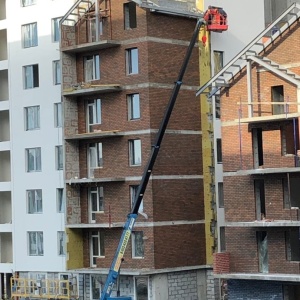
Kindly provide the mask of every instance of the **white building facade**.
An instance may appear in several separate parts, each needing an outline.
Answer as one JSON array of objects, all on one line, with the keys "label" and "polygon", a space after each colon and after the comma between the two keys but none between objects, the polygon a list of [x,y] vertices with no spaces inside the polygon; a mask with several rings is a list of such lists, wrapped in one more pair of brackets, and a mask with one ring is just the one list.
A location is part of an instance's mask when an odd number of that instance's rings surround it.
[{"label": "white building facade", "polygon": [[74,1],[50,0],[0,0],[0,7],[0,192],[0,297],[10,296],[9,278],[19,272],[18,276],[32,279],[59,277],[58,273],[65,272],[65,251],[63,177],[62,126],[59,43],[59,20],[72,5]]}]

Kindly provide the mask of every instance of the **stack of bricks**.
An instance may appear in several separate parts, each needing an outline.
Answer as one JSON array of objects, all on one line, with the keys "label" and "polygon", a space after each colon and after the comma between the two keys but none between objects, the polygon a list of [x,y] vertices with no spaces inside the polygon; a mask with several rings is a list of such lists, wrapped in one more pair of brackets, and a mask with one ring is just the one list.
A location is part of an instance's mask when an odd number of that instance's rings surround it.
[{"label": "stack of bricks", "polygon": [[222,252],[220,253],[214,253],[214,255],[213,270],[214,274],[220,274],[229,273],[230,271],[230,267],[229,253],[227,252]]}]

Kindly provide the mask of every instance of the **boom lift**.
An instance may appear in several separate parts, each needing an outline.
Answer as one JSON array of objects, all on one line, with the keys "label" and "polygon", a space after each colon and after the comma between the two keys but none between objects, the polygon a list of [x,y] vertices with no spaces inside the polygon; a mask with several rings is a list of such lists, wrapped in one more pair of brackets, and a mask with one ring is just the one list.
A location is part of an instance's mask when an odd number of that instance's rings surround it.
[{"label": "boom lift", "polygon": [[[158,132],[157,133],[154,145],[152,147],[151,153],[143,174],[140,184],[137,191],[132,209],[128,216],[115,254],[102,292],[100,300],[119,299],[131,299],[127,297],[110,298],[113,287],[117,280],[121,264],[122,263],[124,254],[137,218],[140,205],[142,201],[157,156],[160,149],[161,143],[173,109],[177,98],[188,63],[199,34],[201,26],[206,24],[205,18],[201,17],[197,21],[190,43],[185,55],[179,74],[174,86],[162,121]],[[222,29],[220,28],[219,32],[227,29],[227,27]]]}]

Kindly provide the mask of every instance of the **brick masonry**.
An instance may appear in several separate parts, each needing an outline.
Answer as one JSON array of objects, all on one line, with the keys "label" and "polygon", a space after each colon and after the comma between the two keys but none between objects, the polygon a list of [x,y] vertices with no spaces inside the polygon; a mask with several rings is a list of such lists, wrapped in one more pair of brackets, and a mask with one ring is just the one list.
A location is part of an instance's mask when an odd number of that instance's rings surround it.
[{"label": "brick masonry", "polygon": [[[78,97],[64,97],[64,112],[65,122],[64,133],[66,138],[78,133],[82,134],[87,132],[86,115],[86,105],[88,100],[101,99],[102,122],[94,128],[100,131],[116,130],[126,132],[125,136],[105,138],[94,137],[90,139],[66,140],[65,144],[67,208],[67,224],[88,227],[89,222],[88,189],[96,185],[104,187],[104,212],[96,215],[97,230],[106,224],[123,223],[130,209],[130,185],[140,183],[135,178],[141,176],[148,159],[155,136],[151,131],[158,130],[166,106],[171,94],[173,85],[178,75],[184,55],[196,24],[195,20],[151,13],[137,7],[137,28],[124,31],[123,14],[123,4],[127,1],[111,1],[112,18],[104,21],[104,30],[100,40],[112,39],[119,42],[119,46],[104,49],[102,48],[75,52],[63,51],[67,47],[86,42],[84,24],[80,29],[63,27],[62,38],[62,55],[63,91],[84,80],[84,56],[100,54],[100,79],[91,82],[96,85],[119,84],[123,88],[119,92],[95,94],[84,94]],[[199,222],[204,219],[202,181],[200,177],[202,173],[200,111],[199,101],[195,98],[195,88],[199,83],[199,50],[195,47],[184,78],[184,83],[179,95],[167,129],[173,131],[166,134],[152,174],[161,178],[151,180],[144,196],[144,211],[149,219],[138,216],[138,222],[183,222],[192,221],[196,224],[175,225],[171,223],[165,226],[143,227],[143,223],[135,229],[144,231],[145,254],[143,259],[132,258],[131,242],[128,244],[122,269],[157,269],[201,265],[205,263],[204,225]],[[117,178],[124,177],[127,181],[80,184],[72,184],[72,178],[88,178],[88,143],[101,142],[103,149],[103,167],[94,171],[94,178]],[[123,229],[119,228],[103,228],[105,239],[105,256],[97,259],[97,268],[109,268]],[[128,121],[127,94],[140,93],[141,119],[132,121]],[[141,139],[142,147],[142,166],[129,166],[129,139]],[[139,74],[126,75],[126,49],[138,48],[139,62]],[[89,236],[92,229],[83,228],[83,267],[90,268],[90,247]],[[191,177],[182,180],[179,176]],[[161,176],[173,176],[165,178]]]},{"label": "brick masonry", "polygon": [[[276,168],[295,168],[295,159],[293,154],[286,154],[284,149],[282,136],[287,132],[286,139],[292,139],[293,133],[292,125],[293,121],[288,119],[268,121],[261,121],[242,123],[239,130],[238,117],[240,108],[242,112],[242,118],[248,118],[247,97],[247,82],[246,71],[244,70],[235,77],[230,88],[225,88],[221,94],[222,138],[223,164],[224,172],[233,172],[251,170],[258,168],[254,163],[253,139],[252,134],[253,129],[262,128],[263,148],[262,146],[264,163],[259,169]],[[254,222],[261,218],[256,211],[256,199],[254,185],[254,181],[258,179],[264,179],[265,209],[265,216],[269,221],[276,220],[297,221],[296,213],[285,207],[283,180],[287,180],[288,174],[282,171],[263,175],[244,175],[236,172],[233,177],[225,173],[224,186],[225,218],[227,222]],[[250,227],[237,227],[226,227],[226,252],[230,252],[230,272],[253,273],[259,273],[259,257],[257,237],[257,231],[266,231],[268,239],[268,261],[269,273],[299,274],[299,262],[287,260],[287,248],[285,238],[285,234],[289,227],[284,227],[267,228],[262,226]],[[262,55],[282,65],[291,65],[290,70],[300,75],[299,63],[300,59],[297,42],[300,38],[300,32],[299,23],[296,23],[271,44]],[[252,89],[254,102],[271,102],[271,87],[282,85],[284,90],[284,100],[294,104],[297,100],[295,86],[275,75],[261,68],[253,62],[252,67]],[[254,283],[243,281],[229,281],[230,299],[281,299],[280,286],[273,283],[257,282],[256,289]],[[268,104],[258,104],[253,107],[254,117],[267,116],[272,116],[272,106]],[[297,105],[289,105],[289,113],[297,111]],[[288,175],[300,180],[299,171]],[[259,292],[259,296],[254,296],[255,289]]]}]

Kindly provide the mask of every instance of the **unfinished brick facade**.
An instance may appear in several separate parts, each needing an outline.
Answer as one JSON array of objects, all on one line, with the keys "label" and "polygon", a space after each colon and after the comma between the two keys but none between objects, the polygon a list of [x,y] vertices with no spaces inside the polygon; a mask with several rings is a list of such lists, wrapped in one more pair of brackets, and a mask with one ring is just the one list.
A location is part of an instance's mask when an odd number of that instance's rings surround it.
[{"label": "unfinished brick facade", "polygon": [[[83,257],[73,258],[70,253],[69,260],[77,260],[79,268],[109,268],[116,250],[127,215],[131,209],[130,187],[139,183],[170,96],[196,23],[193,19],[166,15],[154,14],[147,10],[136,7],[137,28],[124,29],[124,5],[128,1],[111,1],[111,18],[106,18],[103,23],[103,31],[99,42],[87,44],[86,27],[77,25],[73,27],[62,25],[62,64],[63,82],[62,86],[64,98],[65,175],[67,196],[67,227],[75,232],[80,232]],[[199,51],[195,46],[187,69],[182,88],[180,92],[148,186],[143,199],[143,214],[138,217],[135,231],[143,231],[144,255],[139,259],[132,257],[132,242],[128,245],[122,269],[129,270],[148,270],[191,267],[205,264],[204,220],[201,146],[199,101],[195,98],[195,88],[199,83]],[[86,58],[98,54],[100,58],[100,78],[89,83],[85,82]],[[103,187],[104,208],[91,219],[90,190],[96,187]],[[91,234],[96,231],[104,234],[104,253],[96,258],[96,265],[91,263]],[[101,98],[101,122],[93,124],[88,131],[88,102]],[[90,144],[102,143],[101,167],[94,168],[91,176],[89,162]],[[128,119],[128,95],[139,93],[140,111],[140,118],[133,120]],[[138,73],[129,75],[126,63],[127,49],[138,48]],[[141,139],[141,164],[130,165],[130,140]]]},{"label": "unfinished brick facade", "polygon": [[[262,52],[257,55],[249,52],[248,65],[251,60],[251,69],[244,67],[232,80],[229,87],[222,88],[221,93],[222,147],[222,158],[224,174],[223,182],[224,192],[226,256],[216,256],[214,273],[228,273],[223,278],[228,278],[229,299],[272,299],[266,281],[264,291],[260,287],[259,294],[249,296],[255,289],[253,280],[244,282],[240,279],[274,280],[274,276],[282,274],[284,281],[291,282],[299,275],[300,262],[299,249],[299,186],[300,180],[299,155],[299,93],[300,57],[298,43],[300,36],[299,19],[282,33]],[[271,67],[278,63],[280,72],[276,72],[258,62],[270,61]],[[228,256],[230,266],[228,271],[222,271],[223,265],[228,263]],[[282,288],[283,282],[277,282],[270,285]],[[283,299],[282,289],[274,299]],[[293,299],[292,292],[286,295],[284,299]],[[282,70],[291,77],[283,78]]]}]

